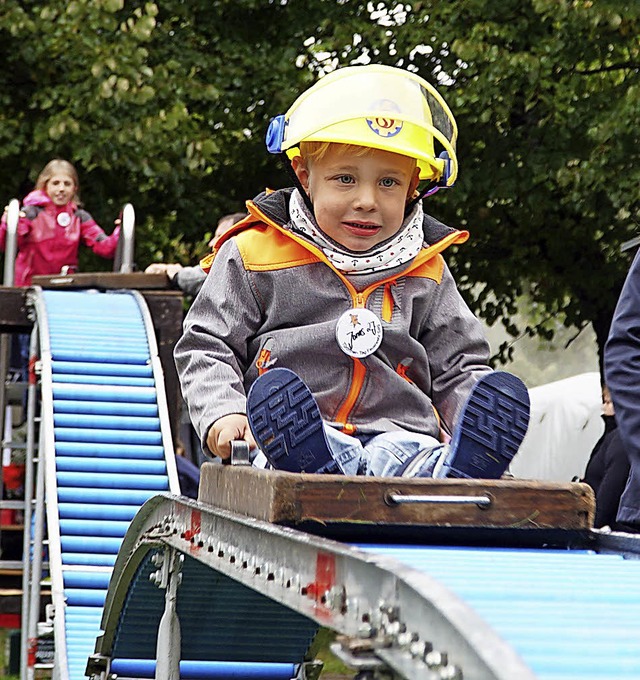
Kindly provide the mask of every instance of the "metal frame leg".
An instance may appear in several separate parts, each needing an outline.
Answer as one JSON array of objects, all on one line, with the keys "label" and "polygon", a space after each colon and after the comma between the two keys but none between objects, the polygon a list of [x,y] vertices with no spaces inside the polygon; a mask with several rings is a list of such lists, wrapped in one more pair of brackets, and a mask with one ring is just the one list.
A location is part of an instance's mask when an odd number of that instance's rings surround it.
[{"label": "metal frame leg", "polygon": [[[32,375],[30,370],[27,398],[27,421],[24,502],[23,562],[22,586],[23,600],[21,616],[21,647],[20,678],[25,680],[27,676],[28,644],[27,632],[29,628],[29,617],[28,594],[30,590],[32,570],[31,549],[31,527],[34,484],[35,450],[35,424],[37,400],[37,391],[36,376]],[[36,326],[32,332],[30,346],[30,357],[36,356],[36,350],[38,343],[38,332]]]},{"label": "metal frame leg", "polygon": [[156,652],[156,680],[180,680],[180,666],[181,632],[179,619],[177,613],[177,591],[182,579],[181,568],[184,557],[176,549],[168,548],[162,553],[157,553],[154,557],[154,562],[162,568],[150,575],[151,580],[160,588],[165,588],[165,609],[159,625]]}]

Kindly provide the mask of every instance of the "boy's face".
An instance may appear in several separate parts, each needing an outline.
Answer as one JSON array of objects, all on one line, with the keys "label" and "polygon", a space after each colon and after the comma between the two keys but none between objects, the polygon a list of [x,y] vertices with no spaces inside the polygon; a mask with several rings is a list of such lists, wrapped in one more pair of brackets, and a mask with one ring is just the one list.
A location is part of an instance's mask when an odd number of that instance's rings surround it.
[{"label": "boy's face", "polygon": [[323,157],[309,162],[299,156],[293,159],[292,165],[302,185],[310,196],[318,225],[326,235],[349,250],[364,252],[392,236],[399,230],[403,222],[406,203],[413,193],[418,183],[418,169],[414,160],[391,152],[374,149],[369,150],[365,155],[356,155],[345,149],[344,145],[335,143],[330,145]]},{"label": "boy's face", "polygon": [[68,174],[54,174],[48,181],[46,185],[46,192],[55,205],[61,206],[65,205],[72,200],[76,189],[74,180]]}]

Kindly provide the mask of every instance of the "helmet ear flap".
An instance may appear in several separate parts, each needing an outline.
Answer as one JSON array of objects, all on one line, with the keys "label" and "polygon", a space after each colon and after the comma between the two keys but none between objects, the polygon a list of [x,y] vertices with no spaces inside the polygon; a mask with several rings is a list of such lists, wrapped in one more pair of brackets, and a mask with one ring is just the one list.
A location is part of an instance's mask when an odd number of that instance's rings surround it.
[{"label": "helmet ear flap", "polygon": [[438,187],[449,187],[449,181],[452,175],[453,165],[449,153],[445,150],[439,154],[438,158],[443,160],[444,162],[443,170],[442,175],[438,183]]},{"label": "helmet ear flap", "polygon": [[266,134],[266,144],[268,152],[274,154],[282,153],[282,146],[284,139],[284,135],[287,124],[284,114],[280,114],[271,120]]}]

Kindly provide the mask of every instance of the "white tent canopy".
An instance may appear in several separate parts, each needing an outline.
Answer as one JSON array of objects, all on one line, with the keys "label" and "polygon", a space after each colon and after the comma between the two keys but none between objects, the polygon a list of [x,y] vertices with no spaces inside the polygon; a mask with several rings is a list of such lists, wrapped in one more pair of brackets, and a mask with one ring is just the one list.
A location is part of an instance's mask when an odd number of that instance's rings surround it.
[{"label": "white tent canopy", "polygon": [[529,389],[531,404],[531,418],[528,432],[517,455],[510,466],[511,473],[518,478],[565,482],[584,475],[586,464],[593,448],[603,431],[601,388],[599,372],[589,372]]}]

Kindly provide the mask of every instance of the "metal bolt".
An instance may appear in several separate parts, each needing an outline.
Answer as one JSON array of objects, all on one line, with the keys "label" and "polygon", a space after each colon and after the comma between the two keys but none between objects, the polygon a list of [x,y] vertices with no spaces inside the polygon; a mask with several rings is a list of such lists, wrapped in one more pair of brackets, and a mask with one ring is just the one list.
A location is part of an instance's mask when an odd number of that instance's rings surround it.
[{"label": "metal bolt", "polygon": [[458,667],[454,665],[449,664],[440,670],[439,675],[441,680],[463,680],[462,670]]},{"label": "metal bolt", "polygon": [[397,636],[397,640],[398,644],[402,647],[409,647],[410,649],[411,644],[418,641],[418,635],[415,633],[411,633],[405,630]]},{"label": "metal bolt", "polygon": [[406,626],[398,621],[392,621],[386,625],[386,633],[396,638],[401,634],[406,631]]},{"label": "metal bolt", "polygon": [[358,637],[362,639],[368,639],[374,637],[375,633],[375,630],[371,624],[367,622],[363,622],[359,627],[357,633]]},{"label": "metal bolt", "polygon": [[427,665],[430,669],[438,669],[448,665],[448,657],[446,652],[432,651],[427,653],[425,657],[425,661]]}]

